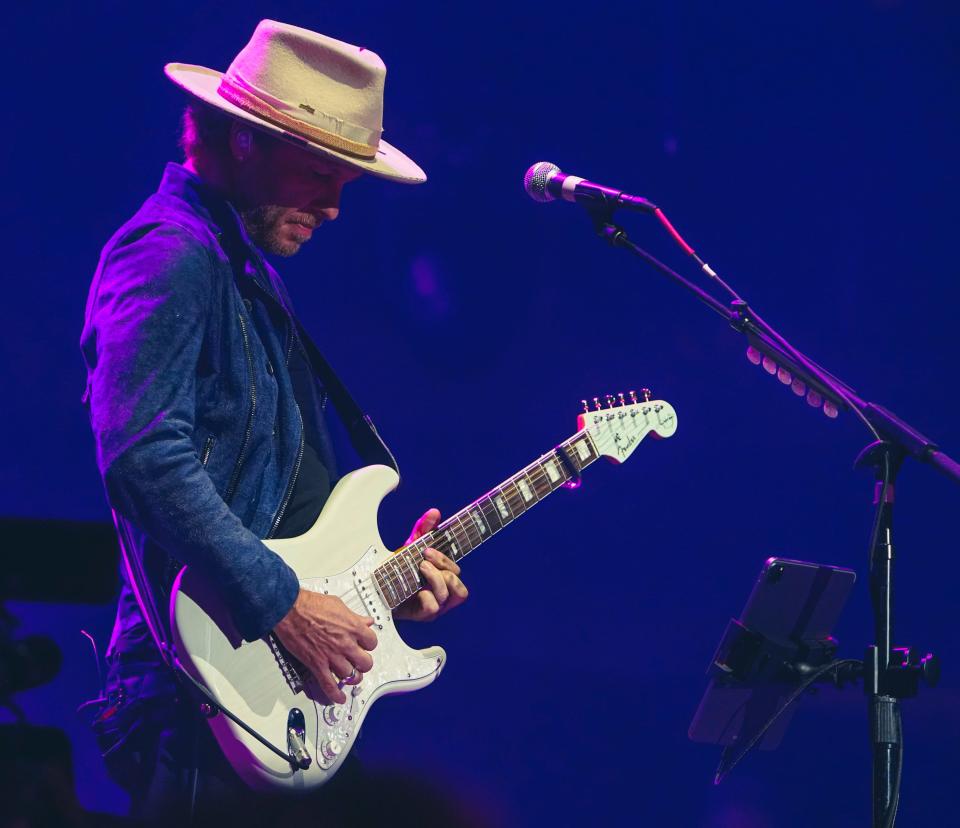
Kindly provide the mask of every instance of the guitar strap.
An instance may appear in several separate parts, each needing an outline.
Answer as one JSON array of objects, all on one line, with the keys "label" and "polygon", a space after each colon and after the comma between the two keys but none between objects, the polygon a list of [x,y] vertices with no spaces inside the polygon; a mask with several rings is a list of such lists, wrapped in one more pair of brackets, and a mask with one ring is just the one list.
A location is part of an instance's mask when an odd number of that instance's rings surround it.
[{"label": "guitar strap", "polygon": [[[275,285],[269,290],[260,279],[252,279],[262,296],[280,308],[290,322],[315,375],[322,383],[345,427],[353,448],[364,463],[388,465],[400,474],[396,459],[381,437],[369,415],[364,413],[342,381],[330,365],[286,301],[280,295]],[[243,290],[245,264],[250,258],[251,243],[242,227],[242,221],[232,206],[228,204],[223,206],[211,205],[211,211],[225,230],[220,241],[231,262],[238,287]],[[254,256],[254,265],[269,285],[272,281],[265,269]]]},{"label": "guitar strap", "polygon": [[378,432],[370,416],[364,413],[297,318],[290,313],[289,317],[295,326],[297,336],[315,374],[319,379],[343,422],[355,451],[365,463],[387,465],[400,474],[396,459]]}]

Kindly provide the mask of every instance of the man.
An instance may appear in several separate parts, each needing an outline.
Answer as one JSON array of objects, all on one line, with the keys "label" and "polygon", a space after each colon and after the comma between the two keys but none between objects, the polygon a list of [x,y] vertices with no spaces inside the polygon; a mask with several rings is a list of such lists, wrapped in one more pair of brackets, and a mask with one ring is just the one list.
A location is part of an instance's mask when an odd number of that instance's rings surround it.
[{"label": "man", "polygon": [[[326,392],[318,383],[296,326],[285,287],[260,251],[287,257],[296,254],[324,222],[338,218],[341,188],[364,173],[411,184],[426,180],[417,164],[381,139],[384,66],[375,53],[296,27],[264,20],[225,74],[177,63],[166,66],[167,76],[191,95],[181,138],[187,161],[168,165],[159,189],[105,246],[89,296],[81,345],[88,368],[87,395],[100,468],[128,563],[111,644],[107,700],[94,724],[109,767],[132,794],[134,814],[166,817],[241,788],[195,713],[196,701],[183,691],[160,653],[169,637],[165,613],[174,574],[185,563],[218,587],[240,634],[251,642],[272,632],[311,672],[330,701],[345,702],[344,687],[372,668],[373,619],[352,613],[338,598],[300,589],[296,574],[260,539],[300,535],[314,523],[338,475],[325,417]],[[433,549],[421,567],[425,588],[398,609],[401,617],[429,621],[467,598],[457,565]],[[429,531],[440,519],[433,508],[416,523],[411,540]]]}]

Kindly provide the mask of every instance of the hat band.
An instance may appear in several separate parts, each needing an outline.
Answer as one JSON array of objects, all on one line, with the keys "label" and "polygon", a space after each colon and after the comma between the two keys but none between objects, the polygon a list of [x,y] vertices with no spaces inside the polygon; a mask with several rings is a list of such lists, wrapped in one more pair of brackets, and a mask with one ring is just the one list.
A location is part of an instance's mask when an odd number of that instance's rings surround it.
[{"label": "hat band", "polygon": [[367,159],[375,158],[378,147],[351,140],[344,137],[292,117],[270,105],[247,90],[233,83],[225,74],[221,79],[217,93],[226,100],[249,113],[272,123],[277,126],[284,127],[323,146]]}]

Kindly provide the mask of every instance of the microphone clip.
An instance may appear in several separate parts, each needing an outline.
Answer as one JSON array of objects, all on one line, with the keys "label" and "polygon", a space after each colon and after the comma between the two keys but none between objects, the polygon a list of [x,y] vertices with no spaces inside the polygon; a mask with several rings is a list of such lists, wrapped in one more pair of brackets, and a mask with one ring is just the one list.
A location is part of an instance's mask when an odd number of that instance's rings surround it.
[{"label": "microphone clip", "polygon": [[616,201],[605,199],[599,199],[581,203],[591,220],[596,234],[613,247],[625,247],[628,240],[625,230],[613,221],[613,214],[619,205]]}]

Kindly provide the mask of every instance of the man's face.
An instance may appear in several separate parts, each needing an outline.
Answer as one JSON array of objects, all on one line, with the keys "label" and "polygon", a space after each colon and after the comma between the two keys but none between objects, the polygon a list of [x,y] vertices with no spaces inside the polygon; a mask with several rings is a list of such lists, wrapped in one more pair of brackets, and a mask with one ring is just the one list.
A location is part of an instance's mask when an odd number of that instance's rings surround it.
[{"label": "man's face", "polygon": [[359,170],[332,159],[319,156],[281,140],[265,140],[258,136],[255,149],[240,167],[237,177],[237,188],[243,221],[252,240],[265,251],[283,256],[294,256],[323,221],[331,221],[337,218],[342,187],[362,174]]}]

